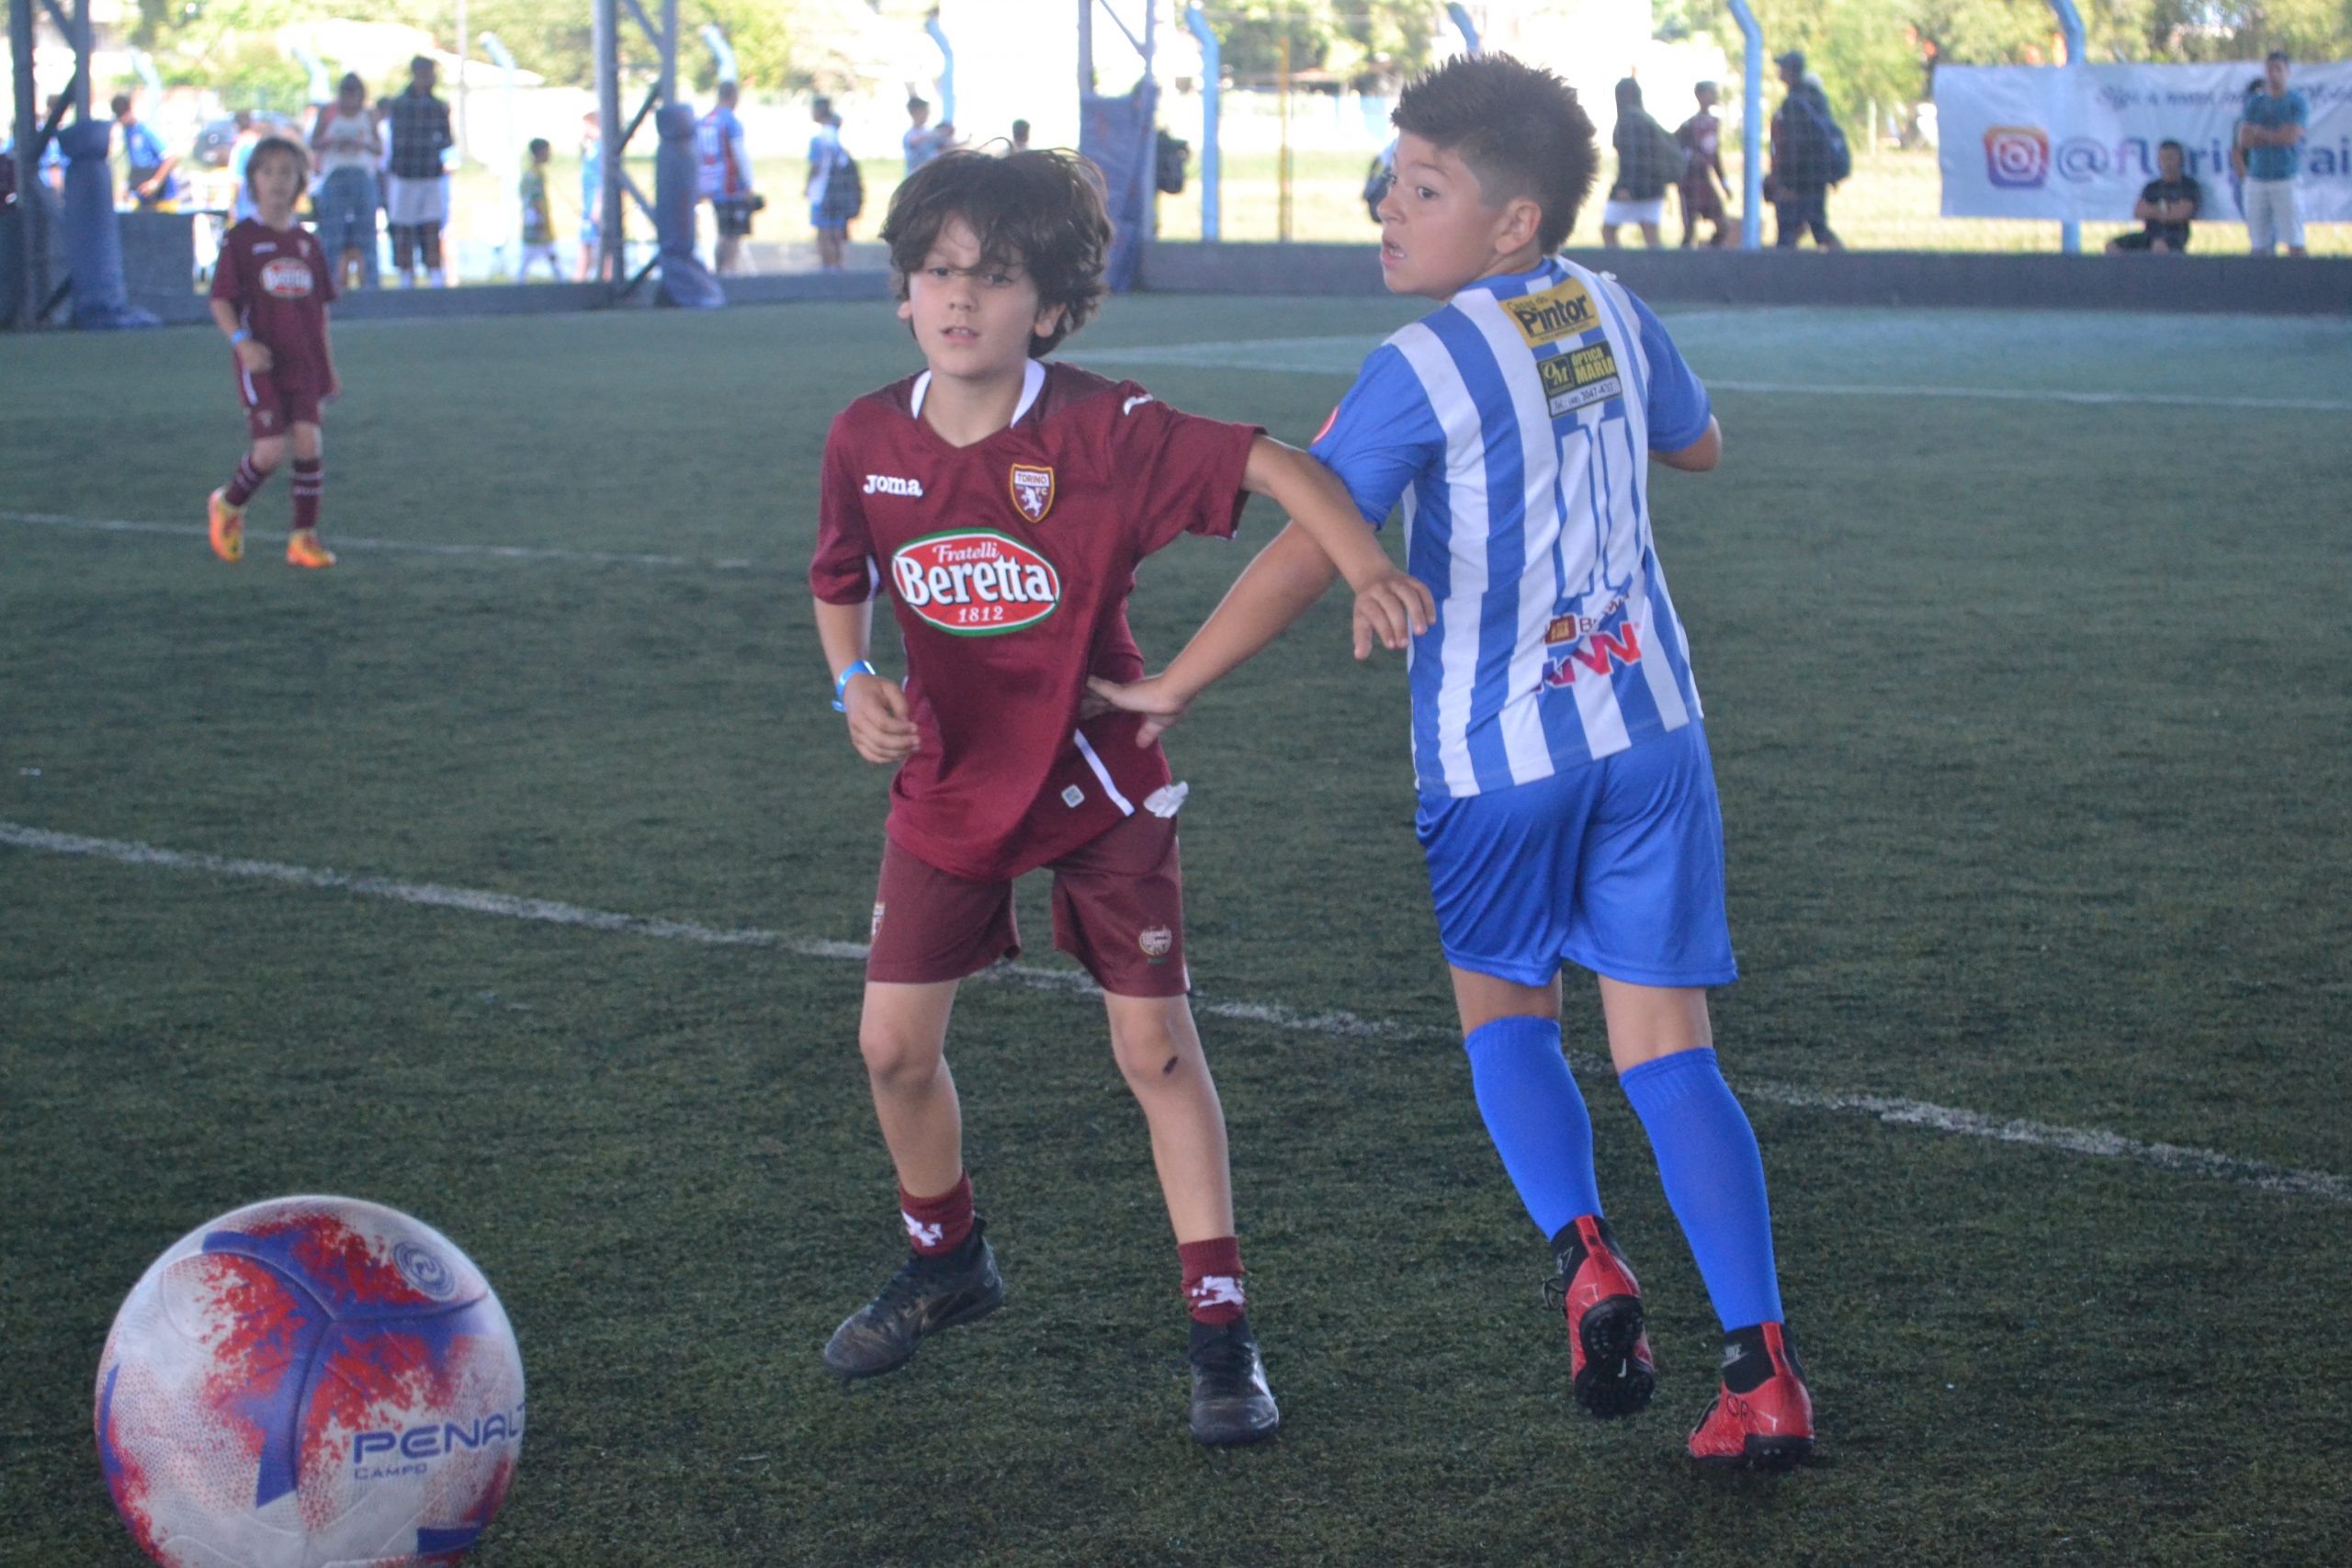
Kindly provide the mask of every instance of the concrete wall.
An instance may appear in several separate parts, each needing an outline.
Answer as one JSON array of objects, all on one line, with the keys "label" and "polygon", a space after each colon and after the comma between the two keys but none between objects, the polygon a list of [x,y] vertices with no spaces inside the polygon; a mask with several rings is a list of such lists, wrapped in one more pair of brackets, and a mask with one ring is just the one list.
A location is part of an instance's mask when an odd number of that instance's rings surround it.
[{"label": "concrete wall", "polygon": [[[2352,313],[2352,259],[2243,256],[2003,254],[1961,253],[1659,250],[1571,251],[1573,260],[1613,273],[1642,297],[1658,302],[1771,305],[1953,306],[2312,314]],[[1373,295],[1385,292],[1374,245],[1162,243],[1146,247],[1143,287],[1153,291],[1251,294]]]}]

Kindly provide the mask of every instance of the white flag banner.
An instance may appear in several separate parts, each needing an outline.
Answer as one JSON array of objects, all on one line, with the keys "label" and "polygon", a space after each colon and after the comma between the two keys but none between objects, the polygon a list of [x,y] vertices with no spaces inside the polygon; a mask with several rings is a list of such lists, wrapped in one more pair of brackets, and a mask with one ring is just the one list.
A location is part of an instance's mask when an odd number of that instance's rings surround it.
[{"label": "white flag banner", "polygon": [[[2248,83],[2264,73],[2260,62],[2198,65],[2086,64],[2075,68],[1939,66],[1934,74],[1944,216],[2128,221],[2143,184],[2157,177],[2156,146],[2166,139],[2182,142],[2187,172],[2201,183],[2206,196],[2197,221],[2243,223],[2243,206],[2227,156]],[[2289,84],[2309,100],[2310,118],[2301,150],[2298,191],[2302,216],[2309,221],[2352,221],[2352,62],[2293,65]]]}]

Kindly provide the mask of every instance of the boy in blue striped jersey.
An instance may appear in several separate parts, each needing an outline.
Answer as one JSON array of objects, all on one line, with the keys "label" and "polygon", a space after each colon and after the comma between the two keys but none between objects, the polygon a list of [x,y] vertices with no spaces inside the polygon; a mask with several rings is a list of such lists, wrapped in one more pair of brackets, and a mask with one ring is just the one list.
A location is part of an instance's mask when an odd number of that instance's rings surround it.
[{"label": "boy in blue striped jersey", "polygon": [[[1397,180],[1379,209],[1387,288],[1442,303],[1374,352],[1314,446],[1375,528],[1401,503],[1410,571],[1436,595],[1438,621],[1414,643],[1409,674],[1420,836],[1481,1113],[1514,1186],[1556,1256],[1577,1402],[1597,1417],[1630,1416],[1647,1406],[1655,1381],[1638,1285],[1600,1212],[1588,1111],[1561,1050],[1559,969],[1572,962],[1598,976],[1611,1054],[1726,1336],[1720,1391],[1689,1439],[1692,1457],[1712,1464],[1784,1470],[1813,1450],[1812,1402],[1783,1328],[1764,1176],[1753,1131],[1716,1066],[1704,989],[1737,977],[1724,915],[1722,827],[1688,647],[1657,559],[1648,511],[1648,461],[1698,472],[1715,467],[1723,441],[1706,394],[1652,312],[1614,279],[1555,257],[1598,164],[1592,123],[1557,77],[1497,54],[1455,59],[1408,85],[1396,108]],[[1098,694],[1151,716],[1147,739],[1173,723],[1200,691],[1265,646],[1329,585],[1334,569],[1295,525],[1272,541],[1162,675]]]}]

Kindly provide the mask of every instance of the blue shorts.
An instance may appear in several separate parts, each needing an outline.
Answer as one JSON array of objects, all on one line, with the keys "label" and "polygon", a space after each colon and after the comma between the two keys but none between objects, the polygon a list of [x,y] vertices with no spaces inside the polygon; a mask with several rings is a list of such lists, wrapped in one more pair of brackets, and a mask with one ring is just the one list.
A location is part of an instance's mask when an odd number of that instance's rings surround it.
[{"label": "blue shorts", "polygon": [[1703,730],[1695,721],[1665,736],[1535,783],[1467,797],[1421,796],[1415,824],[1428,863],[1442,944],[1452,965],[1531,987],[1548,985],[1565,961],[1620,981],[1661,987],[1725,985],[1738,976],[1726,923],[1722,822]]}]

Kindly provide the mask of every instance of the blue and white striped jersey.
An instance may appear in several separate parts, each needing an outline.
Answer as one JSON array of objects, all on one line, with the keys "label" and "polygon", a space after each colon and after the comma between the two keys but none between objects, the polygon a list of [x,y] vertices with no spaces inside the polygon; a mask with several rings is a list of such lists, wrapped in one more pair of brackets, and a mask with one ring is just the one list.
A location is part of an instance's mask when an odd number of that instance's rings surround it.
[{"label": "blue and white striped jersey", "polygon": [[1410,664],[1415,769],[1422,794],[1464,796],[1529,784],[1680,728],[1701,715],[1686,643],[1657,559],[1647,508],[1647,452],[1685,448],[1706,433],[1710,400],[1655,316],[1615,279],[1554,258],[1529,274],[1482,279],[1375,349],[1311,450],[1344,481],[1365,517],[1379,527],[1400,499],[1408,531],[1408,570],[1429,586],[1438,604],[1438,621],[1414,646]]}]

